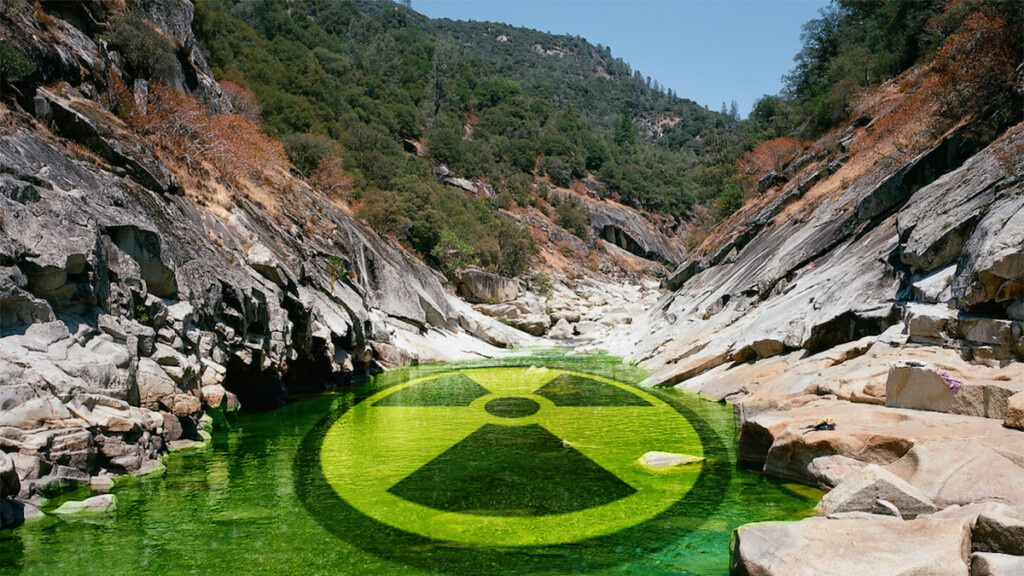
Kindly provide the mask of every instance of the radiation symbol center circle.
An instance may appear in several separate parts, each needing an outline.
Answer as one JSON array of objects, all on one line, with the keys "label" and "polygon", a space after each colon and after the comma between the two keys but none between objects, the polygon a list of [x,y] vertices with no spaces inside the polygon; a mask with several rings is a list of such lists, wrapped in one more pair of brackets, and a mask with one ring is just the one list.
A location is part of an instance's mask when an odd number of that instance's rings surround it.
[{"label": "radiation symbol center circle", "polygon": [[502,397],[491,400],[485,404],[484,409],[491,415],[503,418],[520,418],[533,415],[540,410],[541,406],[535,401],[528,398],[518,397]]},{"label": "radiation symbol center circle", "polygon": [[[420,378],[380,391],[344,412],[327,430],[320,448],[320,464],[324,478],[337,495],[360,513],[393,528],[437,540],[484,546],[530,546],[568,543],[611,534],[649,520],[678,502],[693,486],[702,470],[703,447],[693,426],[676,409],[648,392],[603,377],[546,368],[486,368],[464,370]],[[651,466],[650,452],[681,454],[694,457],[691,464],[663,467]]]}]

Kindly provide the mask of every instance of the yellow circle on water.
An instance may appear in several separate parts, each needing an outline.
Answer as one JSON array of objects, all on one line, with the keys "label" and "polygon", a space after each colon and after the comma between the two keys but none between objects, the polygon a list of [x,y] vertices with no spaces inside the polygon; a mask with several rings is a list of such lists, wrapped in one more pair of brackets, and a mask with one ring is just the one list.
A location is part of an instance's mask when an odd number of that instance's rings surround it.
[{"label": "yellow circle on water", "polygon": [[[699,462],[666,472],[652,470],[637,463],[644,453],[654,451],[703,456],[700,439],[690,423],[670,405],[646,392],[605,378],[559,370],[532,367],[470,369],[419,378],[379,392],[346,411],[325,434],[320,455],[323,475],[336,493],[359,512],[389,526],[432,539],[483,546],[525,546],[562,544],[612,534],[653,518],[683,497],[693,486],[703,467]],[[603,505],[572,512],[535,516],[495,516],[442,511],[409,501],[387,491],[392,487],[488,423],[509,426],[538,424],[637,491],[632,494]],[[404,388],[454,374],[464,374],[491,393],[464,407],[418,406],[372,406],[378,401]],[[561,374],[572,374],[621,388],[645,400],[649,406],[559,406],[534,392]],[[527,397],[541,405],[538,413],[521,418],[504,418],[487,413],[483,406],[495,397]]]}]

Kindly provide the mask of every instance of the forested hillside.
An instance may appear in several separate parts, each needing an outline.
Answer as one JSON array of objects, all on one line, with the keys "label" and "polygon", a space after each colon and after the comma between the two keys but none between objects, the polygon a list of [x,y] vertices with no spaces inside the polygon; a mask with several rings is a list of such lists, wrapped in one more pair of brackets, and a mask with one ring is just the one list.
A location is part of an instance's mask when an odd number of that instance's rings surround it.
[{"label": "forested hillside", "polygon": [[[432,20],[390,1],[261,0],[257,2],[202,0],[197,4],[196,33],[237,109],[262,122],[264,131],[282,142],[293,164],[319,187],[334,191],[378,232],[394,236],[433,265],[477,263],[506,275],[523,274],[536,247],[528,232],[499,214],[499,209],[538,207],[586,240],[586,208],[547,191],[583,180],[590,192],[701,227],[726,216],[784,176],[778,174],[815,138],[847,119],[866,89],[927,61],[936,73],[903,108],[872,128],[878,142],[892,139],[894,130],[928,120],[920,129],[947,129],[966,106],[987,118],[973,126],[995,133],[1020,115],[1020,103],[1010,97],[1015,65],[1019,61],[1021,14],[1013,2],[837,0],[804,26],[802,48],[780,94],[763,96],[743,122],[736,111],[712,112],[666,90],[603,47],[574,36],[557,36],[502,24]],[[454,176],[481,182],[494,193],[474,195],[439,184],[436,169],[444,165]],[[911,154],[916,136],[907,132],[898,146]]]},{"label": "forested hillside", "polygon": [[[523,272],[531,248],[528,235],[497,215],[497,208],[540,205],[570,221],[580,209],[547,195],[547,185],[564,187],[591,174],[600,184],[597,192],[652,211],[679,217],[697,203],[712,205],[731,178],[733,160],[741,153],[735,117],[712,112],[661,89],[603,47],[592,46],[580,37],[558,36],[497,24],[432,21],[391,2],[280,0],[241,2],[202,0],[197,5],[196,31],[218,77],[232,90],[237,108],[249,108],[264,121],[265,131],[282,141],[294,165],[322,187],[336,189],[377,231],[393,235],[436,265],[438,254],[455,252],[508,275]],[[474,198],[438,184],[432,169],[444,164],[458,176],[487,182],[497,193],[490,199]]]}]

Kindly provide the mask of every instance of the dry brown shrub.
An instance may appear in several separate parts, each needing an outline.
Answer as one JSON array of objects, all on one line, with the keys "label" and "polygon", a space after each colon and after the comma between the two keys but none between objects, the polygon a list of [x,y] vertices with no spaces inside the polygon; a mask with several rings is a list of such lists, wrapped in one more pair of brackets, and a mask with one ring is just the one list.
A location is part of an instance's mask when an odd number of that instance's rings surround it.
[{"label": "dry brown shrub", "polygon": [[174,88],[157,84],[150,86],[144,110],[139,110],[135,103],[134,95],[117,75],[112,75],[106,96],[108,105],[133,129],[161,150],[180,163],[191,173],[199,173],[209,167],[222,176],[235,181],[244,178],[259,180],[269,171],[287,165],[287,157],[281,144],[260,131],[258,124],[238,114],[213,114],[198,96],[185,94]]},{"label": "dry brown shrub", "polygon": [[800,143],[795,139],[784,137],[779,137],[759,144],[752,150],[745,153],[743,157],[737,162],[737,173],[749,183],[755,183],[762,177],[771,172],[779,172],[800,148]]},{"label": "dry brown shrub", "polygon": [[354,186],[354,179],[344,168],[343,156],[335,155],[324,160],[310,176],[311,183],[322,191],[332,193],[346,199],[350,196]]},{"label": "dry brown shrub", "polygon": [[[912,91],[876,120],[858,146],[888,156],[894,152],[899,155],[910,156],[921,151],[930,133],[947,130],[956,122],[970,119],[980,114],[991,114],[991,108],[998,105],[1009,92],[1018,58],[1020,30],[1007,20],[994,3],[956,2],[950,4],[946,14],[954,10],[967,8],[971,10],[955,27],[923,76],[919,85],[903,84]],[[942,26],[939,21],[931,26]]]},{"label": "dry brown shrub", "polygon": [[261,116],[262,108],[255,96],[251,91],[237,83],[232,81],[225,80],[220,82],[221,87],[230,100],[235,113],[258,125],[261,125]]}]

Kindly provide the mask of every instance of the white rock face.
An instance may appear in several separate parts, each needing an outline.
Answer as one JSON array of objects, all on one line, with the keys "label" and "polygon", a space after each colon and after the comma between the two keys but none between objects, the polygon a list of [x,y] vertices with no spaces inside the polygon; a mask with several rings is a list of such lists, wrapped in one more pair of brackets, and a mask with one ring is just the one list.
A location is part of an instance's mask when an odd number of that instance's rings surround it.
[{"label": "white rock face", "polygon": [[969,576],[970,532],[966,524],[958,520],[921,519],[908,521],[877,519],[831,519],[815,518],[796,522],[771,522],[744,525],[736,531],[733,539],[732,574],[740,576],[871,576],[894,575]]}]

